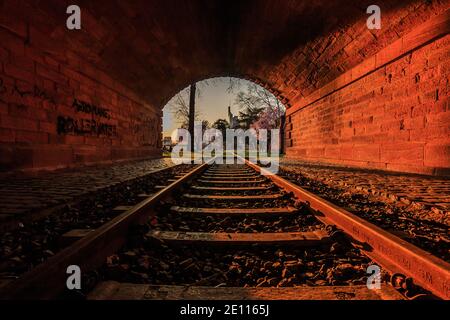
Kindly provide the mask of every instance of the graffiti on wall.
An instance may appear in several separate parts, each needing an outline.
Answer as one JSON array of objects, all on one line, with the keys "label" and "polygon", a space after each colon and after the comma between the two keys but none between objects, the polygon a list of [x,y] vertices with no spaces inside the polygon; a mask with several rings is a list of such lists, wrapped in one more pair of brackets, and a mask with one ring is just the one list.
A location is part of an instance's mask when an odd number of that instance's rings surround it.
[{"label": "graffiti on wall", "polygon": [[4,81],[1,77],[0,80],[0,95],[6,94],[10,94],[13,96],[18,96],[22,98],[31,97],[32,97],[44,100],[54,104],[55,102],[53,98],[44,90],[40,88],[36,85],[33,86],[31,90],[23,89],[19,88],[17,84],[15,84],[9,88],[8,87],[4,82]]},{"label": "graffiti on wall", "polygon": [[111,118],[108,109],[100,107],[75,99],[72,105],[73,108],[78,112],[87,113],[85,114],[90,114],[104,118],[109,119]]},{"label": "graffiti on wall", "polygon": [[[109,109],[92,104],[76,99],[74,99],[72,106],[77,114],[82,114],[78,117],[66,116],[59,115],[57,119],[57,130],[58,134],[86,135],[91,136],[102,136],[112,138],[119,137],[117,126],[108,122],[112,119],[111,113]],[[139,142],[143,145],[148,146],[158,147],[159,143],[159,136],[154,132],[159,132],[158,125],[160,126],[160,119],[156,118],[144,116],[136,119],[130,118],[130,134],[134,140]],[[89,119],[82,115],[90,115]]]},{"label": "graffiti on wall", "polygon": [[63,134],[86,135],[91,135],[113,137],[118,137],[116,126],[101,122],[94,119],[75,119],[71,117],[58,116],[57,121],[57,130],[58,134]]},{"label": "graffiti on wall", "polygon": [[[77,116],[58,115],[56,121],[57,134],[62,135],[77,135],[100,136],[114,138],[119,137],[117,125],[109,123],[112,117],[109,109],[85,102],[78,99],[73,99],[72,107],[76,112]],[[147,117],[143,116],[139,118],[130,120],[129,131],[143,145],[147,146],[158,147],[160,143],[160,138],[157,133],[161,131],[161,119],[152,117]],[[44,90],[36,85],[31,86],[27,88],[22,88],[15,84],[8,85],[0,76],[0,96],[6,95],[15,96],[25,99],[25,98],[32,97],[55,104],[54,98]]]},{"label": "graffiti on wall", "polygon": [[80,100],[74,99],[72,106],[77,113],[89,114],[92,118],[88,119],[81,117],[76,119],[68,116],[58,116],[57,121],[57,130],[58,134],[90,135],[96,136],[117,137],[118,135],[116,126],[98,119],[111,119],[111,117],[108,109],[96,106]]},{"label": "graffiti on wall", "polygon": [[159,147],[160,145],[160,137],[158,133],[161,132],[161,123],[159,118],[149,118],[144,121],[144,128],[146,128],[144,132],[144,139],[145,143],[151,146],[155,147]]},{"label": "graffiti on wall", "polygon": [[133,134],[139,137],[144,145],[158,147],[160,138],[157,133],[161,131],[158,127],[162,126],[159,118],[146,117],[137,123],[133,121],[131,125],[132,130]]}]

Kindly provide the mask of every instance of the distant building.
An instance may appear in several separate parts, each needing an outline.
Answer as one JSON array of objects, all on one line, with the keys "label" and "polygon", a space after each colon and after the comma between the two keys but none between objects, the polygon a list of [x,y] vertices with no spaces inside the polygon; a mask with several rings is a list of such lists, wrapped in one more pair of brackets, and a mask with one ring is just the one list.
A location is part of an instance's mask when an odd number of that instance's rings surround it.
[{"label": "distant building", "polygon": [[183,132],[181,132],[185,130],[186,129],[179,128],[174,130],[171,137],[172,141],[173,141],[172,146],[176,144],[186,144],[189,142],[187,141],[183,141]]},{"label": "distant building", "polygon": [[166,150],[171,151],[173,143],[172,142],[172,138],[170,137],[164,137],[163,140],[162,146],[164,150]]},{"label": "distant building", "polygon": [[240,127],[239,122],[238,116],[234,116],[231,112],[231,108],[229,105],[228,109],[228,113],[230,128],[232,129],[236,129]]}]

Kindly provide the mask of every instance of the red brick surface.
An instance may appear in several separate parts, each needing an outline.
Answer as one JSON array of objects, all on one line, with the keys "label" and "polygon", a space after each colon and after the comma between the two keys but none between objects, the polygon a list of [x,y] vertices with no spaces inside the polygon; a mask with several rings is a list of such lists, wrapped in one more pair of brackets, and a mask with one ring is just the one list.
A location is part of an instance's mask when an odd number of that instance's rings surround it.
[{"label": "red brick surface", "polygon": [[[450,166],[450,110],[448,104],[448,85],[450,77],[448,72],[442,72],[450,63],[450,36],[447,35],[420,48],[408,55],[392,62],[378,70],[298,111],[291,114],[293,146],[287,149],[287,155],[293,158],[390,170],[423,173],[448,174]],[[317,150],[326,150],[323,155]]]},{"label": "red brick surface", "polygon": [[[3,1],[0,10],[0,170],[59,168],[99,162],[108,162],[121,159],[140,158],[159,155],[159,141],[149,138],[149,132],[160,135],[153,131],[161,126],[161,111],[137,98],[134,92],[102,73],[94,63],[84,61],[84,57],[75,55],[64,47],[64,43],[52,43],[50,29],[54,34],[60,29],[55,29],[51,20],[39,24],[27,15],[31,12],[15,12],[13,1]],[[116,126],[118,136],[108,136],[92,134],[62,134],[57,131],[57,116],[71,117],[75,119],[95,119],[103,123]],[[109,110],[109,120],[87,113],[77,112],[72,105],[75,98]],[[11,16],[13,10],[17,17]],[[150,128],[148,121],[153,121]]]},{"label": "red brick surface", "polygon": [[[67,3],[61,1],[5,0],[0,2],[0,125],[2,136],[0,142],[0,168],[4,170],[79,165],[85,163],[156,155],[160,150],[161,109],[172,96],[193,82],[210,77],[231,75],[249,79],[267,88],[288,106],[292,121],[288,124],[287,156],[302,159],[392,170],[427,173],[444,173],[450,171],[448,86],[449,49],[448,22],[450,2],[444,1],[378,0],[382,13],[382,30],[367,30],[365,8],[373,1],[289,1],[267,0],[231,1],[181,1],[175,0],[122,2],[81,0],[77,3],[82,9],[82,31],[68,31],[65,25]],[[117,127],[117,137],[57,133],[57,116],[89,119],[91,115],[76,112],[72,106],[74,98],[109,110],[110,119],[97,119]],[[42,152],[54,153],[54,159]]]}]

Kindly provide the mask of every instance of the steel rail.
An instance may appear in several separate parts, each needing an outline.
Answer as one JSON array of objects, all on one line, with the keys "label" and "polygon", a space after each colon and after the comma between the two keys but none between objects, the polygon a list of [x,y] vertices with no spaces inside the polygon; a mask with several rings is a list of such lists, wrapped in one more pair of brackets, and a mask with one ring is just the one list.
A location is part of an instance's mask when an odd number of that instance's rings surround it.
[{"label": "steel rail", "polygon": [[271,174],[269,171],[245,159],[247,165],[269,178],[278,186],[292,193],[300,200],[309,203],[309,205],[316,213],[317,218],[323,222],[336,225],[353,238],[367,246],[363,250],[367,255],[391,273],[400,273],[412,278],[415,282],[431,292],[438,297],[446,300],[450,300],[450,264],[443,260],[415,246],[355,215],[286,180],[280,176]]},{"label": "steel rail", "polygon": [[[63,203],[59,203],[52,207],[40,208],[38,212],[33,212],[30,218],[29,216],[31,222],[47,217],[53,214],[68,204],[72,204],[78,201],[82,198],[87,196],[91,191],[72,197],[74,198]],[[144,176],[139,176],[125,179],[119,182],[114,183],[105,187],[105,188],[112,187],[119,184],[124,184],[135,180],[151,174],[161,173],[162,172],[167,171],[175,167],[176,165],[166,167],[157,169],[146,172]],[[17,228],[17,226],[20,221],[16,219],[11,220],[0,224],[0,233],[6,232],[12,229]]]},{"label": "steel rail", "polygon": [[83,274],[93,271],[102,265],[107,257],[121,248],[126,243],[126,236],[131,225],[145,222],[148,217],[154,214],[153,208],[158,202],[171,196],[174,191],[200,174],[208,167],[208,163],[204,163],[191,171],[165,188],[139,203],[131,209],[116,217],[99,228],[34,268],[19,278],[0,289],[0,300],[41,300],[54,299],[61,295],[66,289],[66,282],[69,275],[66,272],[68,266],[73,265],[79,266]]}]

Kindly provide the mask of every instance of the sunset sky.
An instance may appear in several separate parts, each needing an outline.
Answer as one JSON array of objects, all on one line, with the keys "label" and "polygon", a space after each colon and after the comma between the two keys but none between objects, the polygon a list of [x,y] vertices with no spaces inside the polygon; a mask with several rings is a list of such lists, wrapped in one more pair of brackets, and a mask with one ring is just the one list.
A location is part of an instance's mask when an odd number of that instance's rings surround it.
[{"label": "sunset sky", "polygon": [[[214,82],[208,80],[208,85],[199,82],[197,86],[197,90],[200,90],[200,97],[197,96],[196,103],[196,107],[200,112],[200,116],[202,120],[208,120],[211,124],[218,119],[226,119],[228,122],[228,116],[227,109],[230,104],[231,110],[233,114],[237,115],[239,110],[237,106],[233,105],[237,92],[247,90],[247,85],[251,82],[244,80],[240,80],[240,87],[232,93],[228,93],[227,89],[229,85],[229,78],[215,78]],[[174,130],[178,128],[179,124],[172,114],[167,104],[163,110],[163,136],[170,136]]]}]

